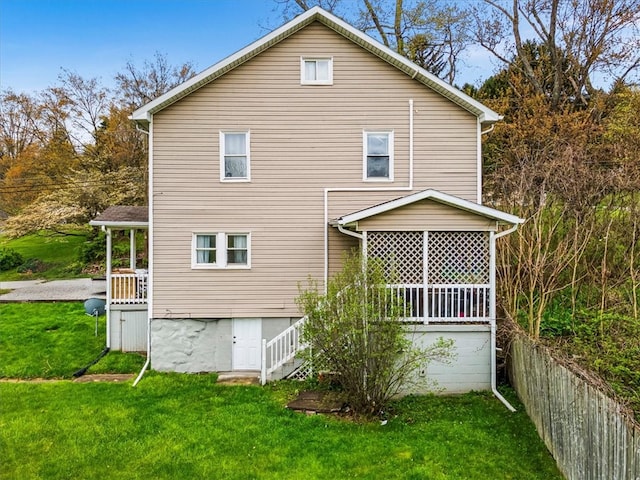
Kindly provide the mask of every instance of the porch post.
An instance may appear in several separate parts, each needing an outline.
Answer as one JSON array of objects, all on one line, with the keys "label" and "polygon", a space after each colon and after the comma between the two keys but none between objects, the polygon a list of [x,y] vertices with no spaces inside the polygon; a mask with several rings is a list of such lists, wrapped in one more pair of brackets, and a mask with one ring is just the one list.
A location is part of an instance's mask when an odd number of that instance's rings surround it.
[{"label": "porch post", "polygon": [[489,308],[490,321],[495,324],[496,320],[496,251],[496,245],[495,232],[490,230],[489,235],[489,257],[490,291],[489,299],[490,303]]},{"label": "porch post", "polygon": [[110,309],[112,297],[111,287],[112,279],[112,242],[111,229],[106,227],[106,301],[106,347],[111,349],[110,326]]},{"label": "porch post", "polygon": [[429,323],[429,294],[427,282],[428,278],[429,270],[429,254],[428,256],[429,248],[428,250],[429,235],[428,231],[423,231],[423,253],[423,261],[422,284],[423,291],[422,300],[423,305],[422,306],[423,316],[422,320],[425,325]]},{"label": "porch post", "polygon": [[136,237],[135,239],[136,234],[136,230],[132,228],[131,230],[130,228],[130,269],[135,270],[136,268]]}]

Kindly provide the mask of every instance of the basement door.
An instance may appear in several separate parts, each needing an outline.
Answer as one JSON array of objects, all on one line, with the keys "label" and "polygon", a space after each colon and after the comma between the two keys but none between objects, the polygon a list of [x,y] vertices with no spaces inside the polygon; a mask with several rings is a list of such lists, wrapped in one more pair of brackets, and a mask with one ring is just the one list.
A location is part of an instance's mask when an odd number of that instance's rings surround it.
[{"label": "basement door", "polygon": [[239,319],[233,319],[233,336],[232,359],[232,370],[260,370],[261,366],[261,328],[262,320],[253,318],[241,318]]}]

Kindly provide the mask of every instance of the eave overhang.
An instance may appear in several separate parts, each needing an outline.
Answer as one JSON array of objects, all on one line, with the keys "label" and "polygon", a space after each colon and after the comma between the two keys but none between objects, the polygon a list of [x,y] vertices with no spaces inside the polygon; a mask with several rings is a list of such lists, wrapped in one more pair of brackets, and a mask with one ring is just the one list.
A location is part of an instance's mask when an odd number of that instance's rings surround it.
[{"label": "eave overhang", "polygon": [[430,200],[496,221],[501,225],[516,225],[524,223],[524,219],[514,215],[506,213],[496,209],[471,202],[467,200],[432,189],[428,189],[423,191],[412,194],[386,202],[355,212],[351,213],[330,221],[331,226],[348,226],[356,224],[359,221],[423,200]]},{"label": "eave overhang", "polygon": [[149,225],[148,216],[148,207],[132,206],[111,206],[106,209],[94,219],[89,222],[89,225],[99,227],[115,229],[148,229]]},{"label": "eave overhang", "polygon": [[310,24],[317,21],[331,29],[415,79],[476,116],[483,126],[495,123],[502,118],[499,114],[410,61],[337,17],[316,6],[301,14],[282,26],[253,43],[205,70],[161,96],[133,112],[130,119],[143,124],[149,123],[154,114],[220,77]]}]

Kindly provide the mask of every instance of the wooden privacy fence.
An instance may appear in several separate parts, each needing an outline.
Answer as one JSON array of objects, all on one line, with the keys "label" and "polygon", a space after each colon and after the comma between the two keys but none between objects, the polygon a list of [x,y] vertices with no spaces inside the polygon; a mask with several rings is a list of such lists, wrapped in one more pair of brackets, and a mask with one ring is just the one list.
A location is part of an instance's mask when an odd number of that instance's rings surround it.
[{"label": "wooden privacy fence", "polygon": [[640,480],[640,427],[622,406],[553,358],[545,347],[535,343],[523,334],[518,334],[512,339],[509,368],[512,383],[543,440],[555,459],[560,469],[568,480]]}]

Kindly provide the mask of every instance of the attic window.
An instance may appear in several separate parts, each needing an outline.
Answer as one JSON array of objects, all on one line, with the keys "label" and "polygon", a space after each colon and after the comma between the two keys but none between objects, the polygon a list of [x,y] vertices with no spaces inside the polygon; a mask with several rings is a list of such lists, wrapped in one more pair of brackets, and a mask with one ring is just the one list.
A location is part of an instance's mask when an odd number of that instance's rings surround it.
[{"label": "attic window", "polygon": [[306,85],[333,85],[333,58],[309,58],[301,57],[301,84]]}]

